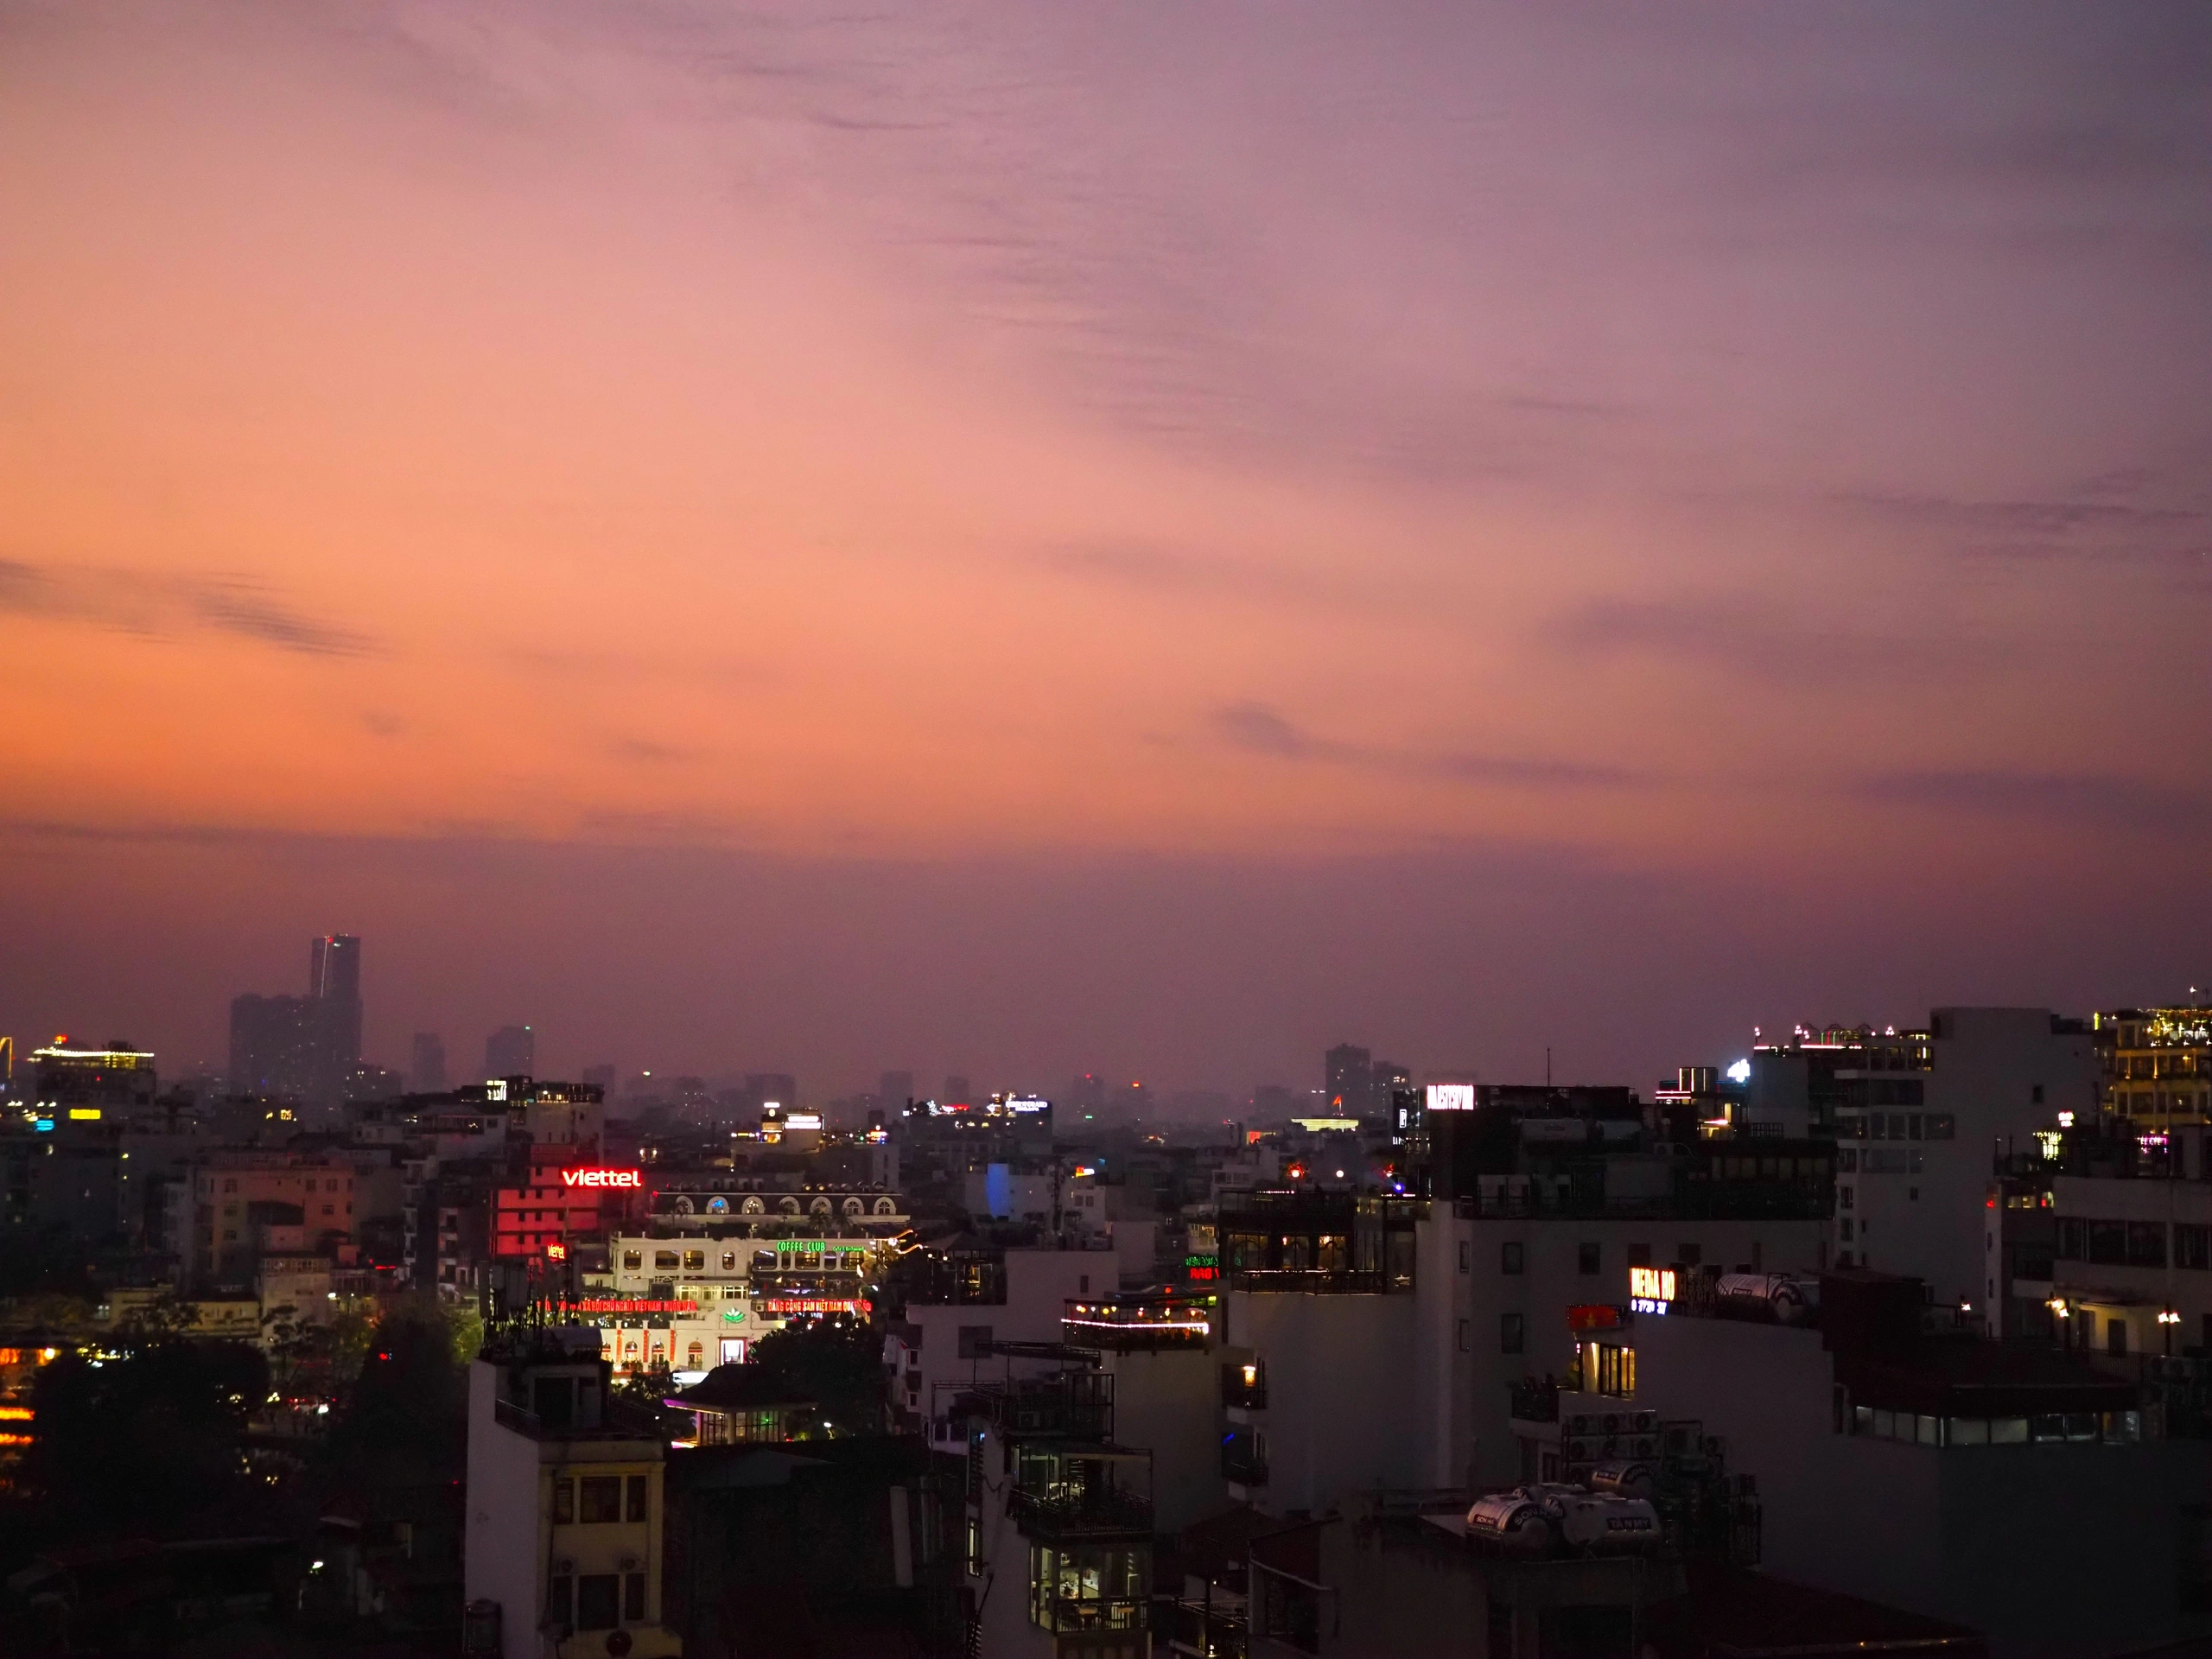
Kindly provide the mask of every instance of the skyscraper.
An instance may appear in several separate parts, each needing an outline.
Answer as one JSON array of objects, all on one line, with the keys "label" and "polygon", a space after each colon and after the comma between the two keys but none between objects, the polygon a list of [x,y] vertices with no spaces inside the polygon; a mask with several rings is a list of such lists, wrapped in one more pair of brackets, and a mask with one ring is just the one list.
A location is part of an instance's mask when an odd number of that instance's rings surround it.
[{"label": "skyscraper", "polygon": [[1374,1071],[1371,1054],[1366,1048],[1344,1043],[1327,1051],[1325,1058],[1325,1103],[1331,1112],[1354,1118],[1370,1114],[1373,1096]]},{"label": "skyscraper", "polygon": [[228,1083],[238,1093],[282,1095],[306,1098],[315,1095],[326,1080],[327,1053],[320,1002],[312,998],[245,994],[233,999],[232,1008]]},{"label": "skyscraper", "polygon": [[913,1074],[909,1071],[887,1071],[881,1074],[878,1092],[879,1104],[888,1118],[895,1117],[915,1096]]},{"label": "skyscraper", "polygon": [[362,1058],[361,941],[356,936],[328,935],[311,941],[308,1001],[314,1005],[313,1019],[316,1028],[316,1054],[308,1092],[327,1101],[339,1098],[349,1074]]},{"label": "skyscraper", "polygon": [[535,1076],[534,1032],[529,1026],[508,1026],[493,1032],[486,1040],[485,1076],[488,1078]]},{"label": "skyscraper", "polygon": [[416,1033],[413,1036],[410,1086],[415,1093],[442,1093],[448,1089],[446,1057],[442,1036],[435,1033]]}]

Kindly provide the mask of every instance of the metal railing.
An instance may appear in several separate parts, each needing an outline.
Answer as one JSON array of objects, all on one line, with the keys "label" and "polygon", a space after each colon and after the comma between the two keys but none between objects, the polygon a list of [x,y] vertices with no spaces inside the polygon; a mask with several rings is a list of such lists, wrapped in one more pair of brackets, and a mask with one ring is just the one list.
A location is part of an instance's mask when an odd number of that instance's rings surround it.
[{"label": "metal railing", "polygon": [[1248,1487],[1266,1485],[1268,1479],[1268,1464],[1265,1454],[1232,1442],[1224,1446],[1221,1457],[1221,1471],[1224,1481]]},{"label": "metal railing", "polygon": [[1136,1493],[1118,1488],[1094,1488],[1031,1492],[1016,1487],[1009,1495],[1008,1508],[1018,1527],[1026,1535],[1045,1540],[1130,1533],[1149,1537],[1153,1529],[1154,1509],[1150,1502]]}]

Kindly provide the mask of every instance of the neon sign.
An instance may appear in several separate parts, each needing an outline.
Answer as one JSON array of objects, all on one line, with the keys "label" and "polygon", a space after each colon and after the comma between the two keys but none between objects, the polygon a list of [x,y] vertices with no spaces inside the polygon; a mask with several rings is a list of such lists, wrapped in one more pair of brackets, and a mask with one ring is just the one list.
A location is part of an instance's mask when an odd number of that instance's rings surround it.
[{"label": "neon sign", "polygon": [[693,1300],[594,1299],[561,1304],[564,1308],[585,1313],[639,1314],[696,1313],[700,1306]]},{"label": "neon sign", "polygon": [[1630,1308],[1633,1313],[1665,1315],[1676,1297],[1677,1278],[1675,1270],[1632,1266],[1630,1270]]},{"label": "neon sign", "polygon": [[642,1171],[635,1168],[624,1169],[603,1167],[576,1169],[564,1169],[561,1172],[563,1185],[570,1187],[640,1189],[643,1185]]},{"label": "neon sign", "polygon": [[1450,1111],[1472,1111],[1475,1107],[1475,1090],[1471,1084],[1433,1084],[1427,1086],[1425,1095],[1427,1110],[1430,1112]]}]

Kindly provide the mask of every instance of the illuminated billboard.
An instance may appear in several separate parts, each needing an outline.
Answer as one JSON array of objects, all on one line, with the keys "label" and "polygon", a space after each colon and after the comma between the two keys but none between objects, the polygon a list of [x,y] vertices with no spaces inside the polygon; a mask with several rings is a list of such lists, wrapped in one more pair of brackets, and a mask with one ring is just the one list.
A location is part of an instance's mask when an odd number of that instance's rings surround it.
[{"label": "illuminated billboard", "polygon": [[1672,1270],[1633,1266],[1630,1270],[1630,1309],[1634,1313],[1661,1315],[1666,1314],[1677,1296],[1677,1274]]},{"label": "illuminated billboard", "polygon": [[568,1187],[642,1189],[642,1171],[635,1168],[588,1167],[574,1169],[563,1169],[561,1173],[563,1185]]},{"label": "illuminated billboard", "polygon": [[1450,1111],[1471,1111],[1475,1105],[1475,1089],[1471,1084],[1430,1084],[1426,1090],[1426,1108],[1428,1112]]}]

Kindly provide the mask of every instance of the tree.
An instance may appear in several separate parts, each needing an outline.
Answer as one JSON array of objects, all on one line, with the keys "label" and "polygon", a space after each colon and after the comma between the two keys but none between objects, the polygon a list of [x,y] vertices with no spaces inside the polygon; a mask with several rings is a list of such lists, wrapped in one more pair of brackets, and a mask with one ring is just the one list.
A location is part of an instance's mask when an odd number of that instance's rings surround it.
[{"label": "tree", "polygon": [[460,1478],[466,1463],[467,1395],[466,1375],[455,1359],[454,1332],[437,1305],[413,1303],[389,1309],[368,1334],[363,1360],[337,1412],[328,1445],[334,1473],[367,1484],[423,1484]]},{"label": "tree", "polygon": [[267,1496],[249,1479],[243,1445],[248,1420],[268,1394],[268,1369],[261,1355],[249,1345],[161,1336],[144,1338],[123,1357],[101,1360],[67,1351],[41,1370],[33,1389],[34,1440],[23,1463],[22,1483],[43,1498],[61,1536],[140,1535],[171,1538],[229,1527]]},{"label": "tree", "polygon": [[883,1433],[885,1403],[880,1340],[866,1323],[838,1315],[820,1321],[794,1322],[761,1338],[753,1350],[753,1361],[789,1391],[791,1397],[818,1402],[835,1433],[874,1434]]}]

